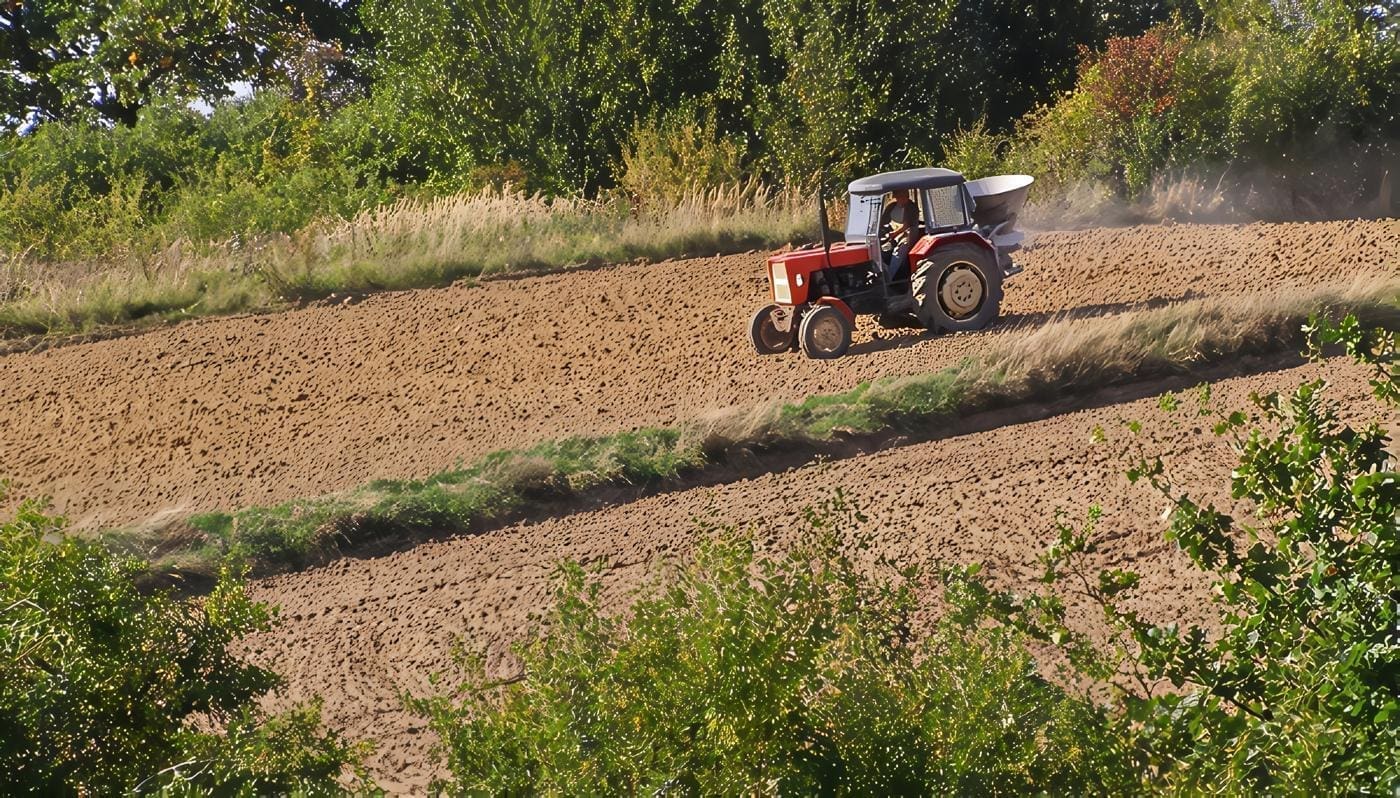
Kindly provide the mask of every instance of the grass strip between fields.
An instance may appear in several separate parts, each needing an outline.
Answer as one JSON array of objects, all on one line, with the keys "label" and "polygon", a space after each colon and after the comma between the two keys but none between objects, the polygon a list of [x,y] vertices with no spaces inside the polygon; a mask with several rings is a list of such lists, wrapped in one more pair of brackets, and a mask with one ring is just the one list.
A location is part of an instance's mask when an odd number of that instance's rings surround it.
[{"label": "grass strip between fields", "polygon": [[885,432],[927,435],[938,422],[986,410],[1089,393],[1109,385],[1183,373],[1247,356],[1299,349],[1302,326],[1312,312],[1355,313],[1364,324],[1400,329],[1400,282],[1375,282],[1338,290],[1319,290],[1250,299],[1208,299],[1103,317],[1057,320],[1000,342],[983,353],[936,372],[864,382],[846,393],[813,396],[801,402],[737,408],[683,425],[547,441],[525,449],[494,452],[473,465],[450,469],[420,480],[379,480],[343,493],[236,511],[207,513],[187,518],[174,528],[108,531],[105,536],[114,547],[151,558],[156,568],[206,574],[231,558],[262,574],[314,565],[334,559],[345,549],[376,540],[413,538],[462,532],[511,518],[536,502],[584,497],[591,491],[630,486],[662,487],[725,462],[738,447],[776,448],[833,441],[837,437]]}]

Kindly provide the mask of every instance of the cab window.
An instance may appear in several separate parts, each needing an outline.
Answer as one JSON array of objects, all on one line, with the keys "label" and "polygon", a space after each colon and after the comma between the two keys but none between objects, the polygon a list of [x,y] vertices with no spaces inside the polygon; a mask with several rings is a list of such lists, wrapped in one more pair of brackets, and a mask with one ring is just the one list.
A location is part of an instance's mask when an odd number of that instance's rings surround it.
[{"label": "cab window", "polygon": [[874,195],[867,196],[853,195],[850,199],[850,206],[845,235],[847,243],[863,244],[871,238],[879,234],[880,214],[883,203],[882,197]]},{"label": "cab window", "polygon": [[960,226],[966,223],[964,194],[962,186],[951,186],[933,189],[922,192],[924,198],[925,214],[930,218],[929,229],[938,229]]}]

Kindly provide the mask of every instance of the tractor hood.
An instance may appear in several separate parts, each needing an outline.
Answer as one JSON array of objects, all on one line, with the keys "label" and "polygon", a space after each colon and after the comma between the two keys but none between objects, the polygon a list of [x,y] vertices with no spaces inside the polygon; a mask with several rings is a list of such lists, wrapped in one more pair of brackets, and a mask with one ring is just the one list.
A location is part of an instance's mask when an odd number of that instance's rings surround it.
[{"label": "tractor hood", "polygon": [[773,255],[768,260],[767,270],[773,302],[785,306],[800,305],[807,302],[813,274],[827,269],[829,264],[833,268],[857,266],[870,260],[869,249],[864,245],[853,245],[838,243],[831,245],[829,254],[819,247],[804,249]]},{"label": "tractor hood", "polygon": [[[827,268],[827,254],[821,247],[809,248],[774,255],[769,258],[770,266],[781,264],[792,272],[805,274]],[[868,261],[870,257],[868,248],[863,244],[833,243],[830,249],[830,265],[835,268],[839,268],[857,265]]]}]

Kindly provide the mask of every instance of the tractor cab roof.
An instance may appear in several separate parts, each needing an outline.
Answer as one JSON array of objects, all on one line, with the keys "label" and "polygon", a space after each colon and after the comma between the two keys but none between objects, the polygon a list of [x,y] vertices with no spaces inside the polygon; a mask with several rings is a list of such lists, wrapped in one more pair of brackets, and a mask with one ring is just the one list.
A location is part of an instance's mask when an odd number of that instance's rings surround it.
[{"label": "tractor cab roof", "polygon": [[849,193],[856,195],[875,195],[895,191],[915,189],[934,189],[960,185],[966,182],[963,175],[951,170],[939,168],[923,168],[889,172],[861,178],[849,184]]}]

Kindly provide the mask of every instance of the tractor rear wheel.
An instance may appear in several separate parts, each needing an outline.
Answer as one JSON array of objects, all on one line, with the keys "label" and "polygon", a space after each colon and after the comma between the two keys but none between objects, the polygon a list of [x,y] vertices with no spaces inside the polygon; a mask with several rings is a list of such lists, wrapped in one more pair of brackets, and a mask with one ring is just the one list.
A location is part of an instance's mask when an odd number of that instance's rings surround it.
[{"label": "tractor rear wheel", "polygon": [[758,354],[763,355],[777,354],[789,351],[795,347],[797,336],[797,325],[790,322],[786,331],[779,329],[774,320],[773,314],[781,309],[776,305],[769,305],[758,310],[752,318],[749,327],[750,340]]},{"label": "tractor rear wheel", "polygon": [[1002,273],[993,254],[972,243],[960,242],[941,247],[918,265],[912,286],[919,319],[927,329],[934,331],[960,331],[983,329],[998,317],[1002,295]]},{"label": "tractor rear wheel", "polygon": [[851,343],[852,333],[852,326],[843,313],[835,307],[828,305],[818,305],[803,315],[799,328],[798,337],[802,351],[811,359],[835,359],[844,355]]}]

